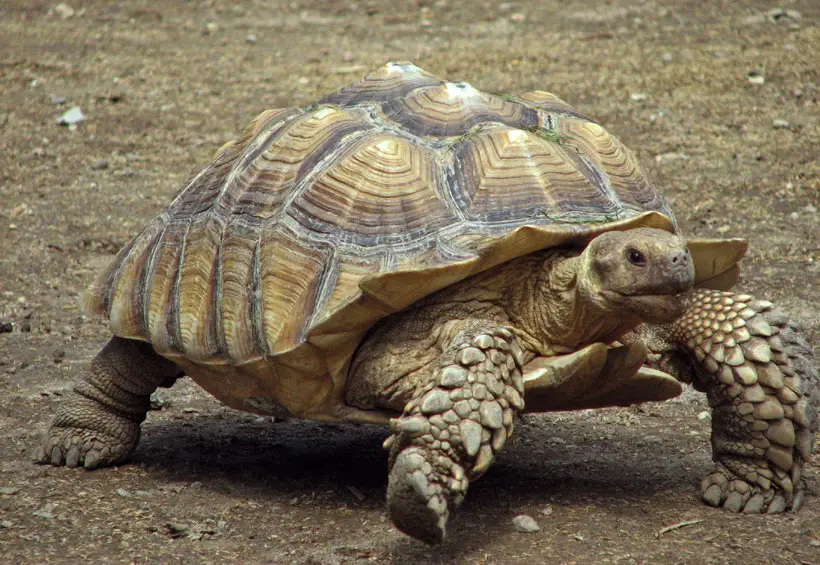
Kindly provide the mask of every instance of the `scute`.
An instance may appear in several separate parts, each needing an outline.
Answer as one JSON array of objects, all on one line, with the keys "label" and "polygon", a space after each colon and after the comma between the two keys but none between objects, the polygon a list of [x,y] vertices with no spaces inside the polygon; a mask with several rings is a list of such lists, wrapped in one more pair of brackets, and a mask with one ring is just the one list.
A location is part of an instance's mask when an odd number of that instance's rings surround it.
[{"label": "scute", "polygon": [[108,317],[115,335],[150,341],[156,350],[184,367],[204,387],[229,405],[264,412],[263,406],[280,406],[297,416],[343,419],[342,397],[347,364],[363,335],[376,321],[437,290],[507,260],[553,245],[582,244],[603,231],[647,226],[676,231],[675,221],[663,198],[648,183],[635,156],[605,130],[550,93],[536,91],[517,96],[484,93],[465,83],[447,83],[409,63],[390,63],[355,84],[328,95],[310,108],[264,111],[236,140],[225,144],[210,163],[187,182],[166,210],[122,250],[86,293],[86,310]]}]

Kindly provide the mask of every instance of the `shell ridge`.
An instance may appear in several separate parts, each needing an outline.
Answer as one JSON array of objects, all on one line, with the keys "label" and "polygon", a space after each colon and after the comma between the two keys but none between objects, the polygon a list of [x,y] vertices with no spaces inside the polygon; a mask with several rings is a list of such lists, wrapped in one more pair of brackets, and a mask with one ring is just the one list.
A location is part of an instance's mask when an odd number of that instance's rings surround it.
[{"label": "shell ridge", "polygon": [[313,167],[296,182],[276,213],[267,219],[266,223],[270,225],[280,223],[284,217],[294,218],[291,212],[294,202],[304,194],[320,174],[324,173],[331,165],[339,160],[356,141],[371,134],[373,130],[369,128],[362,130],[356,130],[344,136],[339,140],[335,151],[327,152],[324,157],[316,162]]},{"label": "shell ridge", "polygon": [[216,264],[214,270],[214,275],[211,288],[211,317],[213,321],[211,325],[212,341],[215,347],[213,354],[214,357],[224,356],[228,351],[223,322],[223,311],[224,307],[221,300],[223,287],[223,268],[225,235],[227,224],[219,218],[218,222],[220,226],[219,242],[217,248]]},{"label": "shell ridge", "polygon": [[[596,163],[595,163],[586,156],[578,154],[577,156],[586,166],[589,171],[599,182],[590,184],[600,188],[602,194],[606,196],[610,203],[614,205],[616,209],[616,216],[620,218],[624,207],[620,203],[620,199],[613,188],[609,175]],[[586,171],[580,171],[583,173]],[[564,152],[568,154],[569,152]]]},{"label": "shell ridge", "polygon": [[458,205],[458,201],[454,197],[454,192],[460,188],[454,185],[461,179],[456,174],[456,169],[457,165],[455,157],[452,151],[448,151],[446,162],[440,165],[437,169],[437,174],[435,178],[437,182],[436,191],[439,195],[440,200],[447,205],[448,209],[455,217],[457,221],[446,229],[467,221],[466,212]]},{"label": "shell ridge", "polygon": [[181,332],[180,307],[180,285],[182,276],[186,245],[192,222],[187,222],[184,229],[180,243],[180,249],[177,261],[174,281],[171,293],[172,298],[171,303],[171,308],[166,323],[167,331],[172,340],[171,347],[184,353]]},{"label": "shell ridge", "polygon": [[146,266],[142,274],[139,295],[141,300],[140,311],[140,322],[143,336],[149,337],[149,322],[150,296],[152,289],[155,274],[156,264],[161,246],[160,244],[165,235],[170,219],[167,213],[163,212],[157,219],[163,223],[163,227],[151,243],[152,248],[148,258]]},{"label": "shell ridge", "polygon": [[[128,242],[116,256],[112,263],[113,268],[109,268],[104,287],[105,291],[103,306],[106,317],[110,319],[113,295],[116,285],[118,279],[124,266],[125,260],[132,250],[134,245],[139,239],[139,235]],[[140,235],[149,228],[147,226]]]},{"label": "shell ridge", "polygon": [[[300,113],[298,109],[290,109],[294,111],[275,122],[267,124],[267,128],[263,135],[257,134],[250,142],[241,156],[237,158],[236,162],[226,176],[221,189],[215,199],[215,204],[214,208],[218,209],[228,191],[235,185],[238,175],[247,169],[248,165],[254,161],[267,150],[274,141],[287,131],[287,126],[300,117],[306,114],[305,112]],[[230,214],[236,206],[236,202],[234,202]]]},{"label": "shell ridge", "polygon": [[319,277],[314,296],[313,307],[310,313],[304,317],[303,323],[300,327],[300,341],[306,341],[309,330],[313,327],[314,323],[318,317],[322,316],[337,284],[341,265],[338,249],[332,246],[326,246],[330,252],[320,272]]},{"label": "shell ridge", "polygon": [[257,345],[257,350],[262,354],[263,358],[267,358],[269,354],[265,338],[263,312],[263,305],[261,293],[261,267],[260,252],[262,236],[262,231],[260,228],[254,246],[251,270],[252,274],[250,283],[252,287],[251,290],[251,310],[252,330],[254,334],[252,338]]}]

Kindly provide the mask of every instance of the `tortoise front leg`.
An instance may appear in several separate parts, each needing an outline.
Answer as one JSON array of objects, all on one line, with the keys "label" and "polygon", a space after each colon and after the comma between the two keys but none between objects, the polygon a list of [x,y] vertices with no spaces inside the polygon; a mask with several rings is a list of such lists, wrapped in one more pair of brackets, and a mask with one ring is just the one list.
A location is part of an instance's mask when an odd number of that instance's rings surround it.
[{"label": "tortoise front leg", "polygon": [[716,468],[701,481],[701,497],[708,505],[721,506],[735,512],[772,513],[798,509],[802,501],[804,486],[801,476],[804,462],[810,458],[818,425],[817,415],[818,391],[814,391],[818,379],[811,347],[796,331],[796,327],[786,314],[774,308],[770,302],[755,299],[748,295],[708,290],[696,290],[682,319],[667,328],[669,340],[689,355],[695,367],[694,385],[707,393],[712,412],[712,444]]},{"label": "tortoise front leg", "polygon": [[442,353],[430,380],[415,391],[402,416],[391,421],[392,434],[384,444],[390,450],[390,472],[387,494],[388,508],[394,524],[405,533],[431,544],[444,541],[449,513],[463,501],[470,481],[478,478],[487,470],[512,432],[514,416],[524,408],[521,350],[510,331],[492,324],[476,323],[456,334]]}]

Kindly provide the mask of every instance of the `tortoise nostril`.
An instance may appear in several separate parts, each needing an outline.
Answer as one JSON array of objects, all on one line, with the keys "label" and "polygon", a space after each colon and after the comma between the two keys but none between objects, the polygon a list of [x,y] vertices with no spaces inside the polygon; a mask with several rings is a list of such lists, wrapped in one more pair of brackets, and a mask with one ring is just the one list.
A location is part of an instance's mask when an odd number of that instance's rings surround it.
[{"label": "tortoise nostril", "polygon": [[682,264],[686,263],[687,257],[687,251],[674,251],[669,254],[670,261],[673,265]]}]

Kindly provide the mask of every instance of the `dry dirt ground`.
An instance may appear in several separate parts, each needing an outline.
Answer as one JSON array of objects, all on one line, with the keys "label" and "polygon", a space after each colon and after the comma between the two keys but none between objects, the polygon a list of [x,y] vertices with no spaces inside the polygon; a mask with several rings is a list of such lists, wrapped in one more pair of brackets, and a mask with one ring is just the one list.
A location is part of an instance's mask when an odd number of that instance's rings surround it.
[{"label": "dry dirt ground", "polygon": [[[441,76],[493,91],[550,90],[599,120],[639,153],[651,176],[667,193],[686,232],[701,236],[736,235],[752,240],[741,286],[791,310],[816,345],[820,336],[820,193],[818,83],[820,52],[820,2],[653,0],[490,2],[363,0],[120,2],[4,0],[0,3],[0,367],[0,561],[4,563],[503,563],[820,563],[820,456],[808,470],[808,502],[798,514],[742,517],[700,505],[695,485],[710,468],[709,423],[698,417],[707,406],[693,391],[669,403],[593,412],[526,416],[515,441],[485,478],[474,485],[442,548],[431,549],[393,530],[384,508],[386,465],[382,429],[278,422],[228,410],[186,381],[161,394],[166,406],[149,414],[142,442],[129,464],[91,472],[33,465],[29,458],[62,395],[109,336],[104,323],[81,316],[77,299],[94,274],[166,201],[190,173],[258,113],[267,108],[304,104],[390,60],[410,60]],[[516,533],[511,520],[518,512],[534,516],[542,530],[531,534]],[[75,127],[57,126],[56,117],[78,104],[87,118]],[[698,522],[658,535],[663,528],[686,521]]]}]

